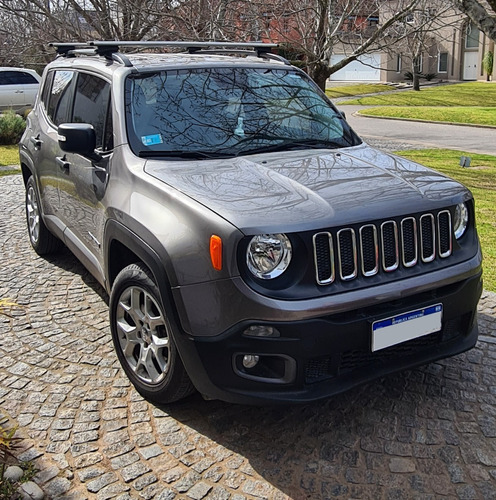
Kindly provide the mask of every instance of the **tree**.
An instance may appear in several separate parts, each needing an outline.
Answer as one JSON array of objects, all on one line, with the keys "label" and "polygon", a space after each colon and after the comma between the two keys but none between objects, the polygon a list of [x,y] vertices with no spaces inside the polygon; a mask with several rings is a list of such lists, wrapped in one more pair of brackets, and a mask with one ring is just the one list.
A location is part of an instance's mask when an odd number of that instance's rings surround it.
[{"label": "tree", "polygon": [[[427,0],[150,0],[0,0],[0,63],[16,64],[17,61],[44,64],[53,56],[53,52],[45,48],[48,41],[85,41],[94,39],[131,40],[175,39],[180,40],[264,40],[282,42],[303,58],[310,75],[323,90],[330,75],[366,54],[382,50],[412,33],[410,28],[393,40],[391,32]],[[339,62],[331,63],[331,57],[337,51],[345,56]]]},{"label": "tree", "polygon": [[[279,29],[277,39],[293,46],[294,50],[304,55],[310,75],[323,90],[330,75],[366,54],[388,49],[391,45],[411,36],[417,30],[425,30],[426,20],[414,25],[405,25],[405,19],[424,6],[427,0],[395,0],[391,1],[377,0],[276,0],[269,4],[280,20],[279,26],[284,27],[283,18],[291,18],[291,28],[290,32]],[[332,64],[331,57],[337,50],[345,55],[339,62]],[[399,25],[409,27],[401,32],[395,28]],[[433,18],[437,15],[433,10]],[[269,33],[267,38],[272,38]]]},{"label": "tree", "polygon": [[460,11],[468,16],[478,27],[482,31],[491,39],[496,42],[496,0],[488,0],[481,2],[477,0],[453,0],[453,5]]},{"label": "tree", "polygon": [[[433,48],[436,49],[442,38],[442,32],[447,33],[446,28],[451,25],[457,25],[458,19],[454,14],[450,0],[420,0],[414,9],[400,22],[395,23],[390,29],[389,36],[392,42],[391,49],[384,48],[387,53],[388,49],[395,54],[401,54],[411,65],[411,72],[414,90],[420,90],[420,79],[422,75],[423,57],[430,54]],[[400,41],[394,43],[395,39]]]}]

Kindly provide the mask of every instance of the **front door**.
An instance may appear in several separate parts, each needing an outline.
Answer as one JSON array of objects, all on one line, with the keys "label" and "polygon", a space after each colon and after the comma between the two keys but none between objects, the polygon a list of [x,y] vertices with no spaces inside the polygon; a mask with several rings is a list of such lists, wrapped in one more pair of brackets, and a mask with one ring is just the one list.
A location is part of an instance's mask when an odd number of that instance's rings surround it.
[{"label": "front door", "polygon": [[105,220],[104,206],[101,201],[106,191],[108,175],[108,165],[110,160],[113,135],[112,131],[110,107],[110,84],[98,76],[85,73],[79,73],[76,81],[73,110],[71,122],[91,124],[95,130],[97,151],[101,154],[101,160],[87,157],[77,154],[65,153],[63,157],[63,166],[58,184],[61,216],[66,222],[65,242],[70,248],[76,250],[85,247],[86,251],[84,256],[78,254],[78,257],[85,261],[86,266],[100,273],[102,264],[102,245]]},{"label": "front door", "polygon": [[463,76],[463,80],[477,80],[478,72],[477,74],[478,52],[470,51],[465,51],[464,56]]}]

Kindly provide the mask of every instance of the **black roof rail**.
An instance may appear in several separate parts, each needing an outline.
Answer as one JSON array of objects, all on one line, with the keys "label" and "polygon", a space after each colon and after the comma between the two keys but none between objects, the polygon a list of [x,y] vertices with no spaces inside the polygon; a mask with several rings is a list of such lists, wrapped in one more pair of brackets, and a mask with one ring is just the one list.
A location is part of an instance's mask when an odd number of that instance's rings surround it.
[{"label": "black roof rail", "polygon": [[58,55],[66,56],[67,55],[72,55],[72,53],[77,50],[91,48],[87,42],[66,43],[52,42],[47,45],[55,48]]},{"label": "black roof rail", "polygon": [[59,56],[75,56],[79,54],[91,55],[96,54],[119,62],[125,66],[132,66],[132,64],[126,56],[119,51],[123,48],[158,48],[167,47],[183,49],[189,53],[194,54],[199,52],[203,53],[216,54],[228,53],[235,54],[251,54],[255,52],[257,57],[276,60],[289,64],[291,64],[281,56],[271,53],[272,48],[278,47],[278,44],[273,43],[255,42],[217,42],[213,41],[209,42],[189,41],[98,41],[94,40],[89,42],[63,43],[53,42],[48,45],[55,48]]}]

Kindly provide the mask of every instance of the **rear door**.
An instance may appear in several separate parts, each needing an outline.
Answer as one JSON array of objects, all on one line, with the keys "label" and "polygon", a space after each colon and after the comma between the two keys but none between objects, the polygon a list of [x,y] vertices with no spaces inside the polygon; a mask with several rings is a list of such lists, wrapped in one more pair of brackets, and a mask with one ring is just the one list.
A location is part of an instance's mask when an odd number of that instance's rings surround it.
[{"label": "rear door", "polygon": [[60,219],[60,203],[58,186],[63,168],[63,164],[61,160],[63,153],[58,144],[57,129],[59,124],[68,122],[72,106],[74,87],[76,79],[75,71],[65,70],[56,70],[48,73],[45,79],[39,106],[35,109],[34,116],[30,119],[34,122],[29,140],[30,153],[37,168],[38,183],[44,215],[52,216],[51,221],[58,226],[60,231],[64,231],[67,221]]}]

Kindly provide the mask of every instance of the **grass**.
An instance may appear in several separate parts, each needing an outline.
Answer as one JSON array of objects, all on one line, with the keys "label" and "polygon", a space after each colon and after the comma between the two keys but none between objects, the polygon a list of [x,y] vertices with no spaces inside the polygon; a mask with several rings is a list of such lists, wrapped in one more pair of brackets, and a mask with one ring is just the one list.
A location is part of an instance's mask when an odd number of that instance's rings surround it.
[{"label": "grass", "polygon": [[361,115],[379,117],[391,117],[403,119],[420,120],[426,120],[440,122],[446,122],[464,124],[470,124],[496,126],[496,108],[481,107],[406,107],[390,106],[392,107],[377,107],[365,109],[359,112]]},{"label": "grass", "polygon": [[[401,151],[397,153],[400,155],[439,171],[465,184],[473,193],[476,203],[476,213],[477,225],[483,251],[484,261],[484,290],[496,292],[496,157],[491,155],[484,155],[468,153],[452,150],[435,149],[431,150],[423,150]],[[468,169],[460,167],[459,162],[462,155],[469,156],[471,160],[471,165]]]},{"label": "grass", "polygon": [[326,95],[332,99],[342,97],[346,97],[359,95],[370,94],[388,91],[396,89],[394,87],[389,85],[383,84],[357,84],[353,85],[346,85],[326,88]]},{"label": "grass", "polygon": [[[0,146],[0,167],[4,167],[12,165],[19,165],[19,160],[18,145],[9,145],[7,146]],[[15,169],[9,170],[0,170],[0,176],[7,175],[14,173],[18,173],[20,171]]]},{"label": "grass", "polygon": [[425,88],[419,91],[415,91],[411,90],[373,96],[368,96],[346,101],[340,104],[368,105],[381,106],[439,106],[443,107],[462,106],[476,107],[483,103],[484,107],[496,107],[496,83],[488,82],[470,82],[461,84],[447,85]]}]

